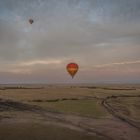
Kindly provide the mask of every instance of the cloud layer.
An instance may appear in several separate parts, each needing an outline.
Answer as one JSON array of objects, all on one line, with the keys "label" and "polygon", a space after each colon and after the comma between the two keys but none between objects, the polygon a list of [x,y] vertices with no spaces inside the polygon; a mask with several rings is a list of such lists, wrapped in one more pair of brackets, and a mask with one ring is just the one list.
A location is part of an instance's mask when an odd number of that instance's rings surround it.
[{"label": "cloud layer", "polygon": [[[117,81],[122,82],[140,82],[140,64],[135,62],[139,62],[140,58],[140,18],[139,20],[140,12],[140,1],[138,0],[87,0],[39,0],[6,0],[4,1],[0,0],[0,66],[1,64],[0,72],[1,82],[34,82],[38,83],[43,82],[50,82],[54,83],[59,82],[113,82]],[[80,68],[76,78],[72,81],[67,74],[65,67],[67,63],[71,62],[73,61],[79,64]],[[34,22],[31,26],[28,21],[29,17],[34,19]]]}]

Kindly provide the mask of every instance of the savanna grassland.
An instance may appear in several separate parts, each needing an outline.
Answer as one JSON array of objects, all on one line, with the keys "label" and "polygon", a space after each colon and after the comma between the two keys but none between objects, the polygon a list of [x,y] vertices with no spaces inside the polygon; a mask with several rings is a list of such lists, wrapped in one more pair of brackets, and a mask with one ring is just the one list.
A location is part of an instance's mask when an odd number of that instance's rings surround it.
[{"label": "savanna grassland", "polygon": [[82,85],[75,85],[1,85],[0,88],[0,140],[23,140],[27,139],[34,140],[101,140],[133,140],[131,139],[139,140],[140,136],[140,85]]}]

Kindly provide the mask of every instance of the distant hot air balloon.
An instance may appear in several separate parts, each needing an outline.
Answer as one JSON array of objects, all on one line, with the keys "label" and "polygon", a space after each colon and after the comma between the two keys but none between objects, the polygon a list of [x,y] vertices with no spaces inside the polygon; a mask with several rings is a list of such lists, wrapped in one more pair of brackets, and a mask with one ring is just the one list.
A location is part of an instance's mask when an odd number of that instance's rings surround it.
[{"label": "distant hot air balloon", "polygon": [[66,68],[68,72],[72,77],[72,79],[77,72],[79,68],[78,64],[74,63],[69,63],[66,67]]},{"label": "distant hot air balloon", "polygon": [[34,20],[30,18],[29,21],[30,25],[31,24],[35,21]]}]

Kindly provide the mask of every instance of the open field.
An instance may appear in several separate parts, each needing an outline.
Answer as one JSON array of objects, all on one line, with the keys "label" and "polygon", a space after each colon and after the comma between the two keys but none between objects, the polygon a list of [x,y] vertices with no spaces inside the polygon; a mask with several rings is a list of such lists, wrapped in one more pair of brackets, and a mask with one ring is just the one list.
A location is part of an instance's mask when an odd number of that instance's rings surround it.
[{"label": "open field", "polygon": [[99,101],[96,99],[89,100],[87,99],[81,99],[75,100],[77,99],[72,100],[70,99],[71,100],[56,101],[52,102],[54,101],[43,101],[39,103],[38,102],[34,102],[34,104],[36,104],[44,108],[48,108],[54,110],[54,111],[58,111],[66,113],[71,113],[79,115],[88,116],[96,118],[105,117],[109,116],[109,115],[105,109],[100,105],[100,101]]},{"label": "open field", "polygon": [[0,139],[5,140],[19,139],[42,140],[55,140],[53,139],[61,140],[65,139],[69,140],[111,140],[130,140],[132,139],[139,140],[140,136],[140,85],[85,85],[79,84],[75,85],[1,85],[0,88]]}]

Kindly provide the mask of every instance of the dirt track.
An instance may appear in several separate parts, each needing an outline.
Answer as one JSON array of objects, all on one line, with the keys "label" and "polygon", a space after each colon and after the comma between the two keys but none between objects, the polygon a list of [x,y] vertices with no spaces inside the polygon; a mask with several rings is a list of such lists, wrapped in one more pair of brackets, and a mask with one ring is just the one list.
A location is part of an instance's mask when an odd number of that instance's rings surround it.
[{"label": "dirt track", "polygon": [[[83,117],[69,114],[59,113],[60,112],[47,111],[40,108],[40,107],[27,104],[18,102],[15,102],[11,100],[0,100],[0,110],[2,111],[7,110],[24,111],[25,113],[30,112],[33,114],[37,114],[40,115],[39,121],[40,120],[41,120],[46,123],[54,124],[60,126],[61,126],[79,131],[82,131],[86,133],[95,135],[95,134],[109,140],[131,140],[134,138],[136,139],[134,140],[139,140],[140,136],[140,130],[123,118],[123,119],[116,115],[108,106],[108,104],[106,104],[107,99],[112,97],[107,97],[101,102],[114,117],[111,119],[96,119],[87,117]],[[20,118],[15,118],[11,120],[16,122],[22,120],[26,121],[30,121],[31,120],[26,117],[24,119],[24,116],[20,116]],[[1,121],[5,119],[1,117]],[[8,122],[9,119],[10,118],[6,118]]]},{"label": "dirt track", "polygon": [[115,117],[121,120],[122,120],[122,121],[127,123],[133,127],[134,127],[140,130],[140,126],[135,122],[127,118],[121,114],[118,114],[114,109],[108,102],[109,99],[114,99],[115,98],[116,99],[120,97],[127,98],[140,97],[140,95],[121,95],[117,96],[109,96],[104,99],[103,98],[102,104],[108,111],[109,112]]}]

